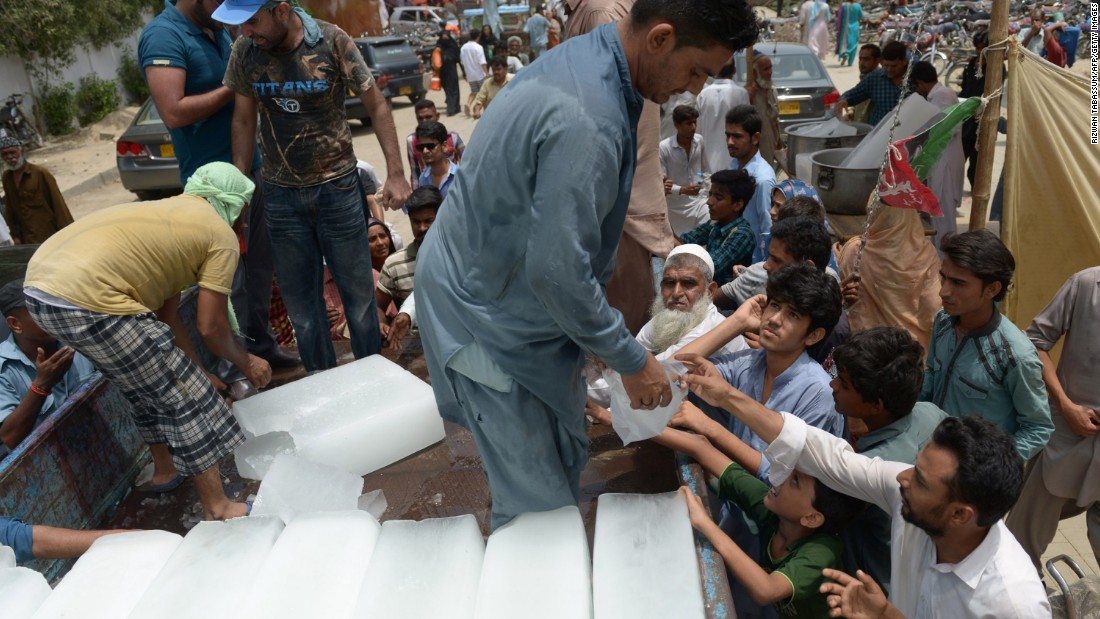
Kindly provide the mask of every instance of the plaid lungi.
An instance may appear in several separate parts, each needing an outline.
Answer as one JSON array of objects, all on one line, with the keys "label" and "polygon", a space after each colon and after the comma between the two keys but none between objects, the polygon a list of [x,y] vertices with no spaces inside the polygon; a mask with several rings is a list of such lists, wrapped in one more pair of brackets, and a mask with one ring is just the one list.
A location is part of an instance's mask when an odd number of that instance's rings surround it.
[{"label": "plaid lungi", "polygon": [[174,337],[168,325],[158,320],[153,313],[124,316],[102,314],[86,310],[53,306],[27,296],[27,309],[42,329],[85,356],[115,385],[121,390],[134,407],[133,418],[143,439],[150,444],[167,444],[176,467],[185,475],[194,476],[213,467],[245,439],[235,419],[204,373],[174,343]]}]

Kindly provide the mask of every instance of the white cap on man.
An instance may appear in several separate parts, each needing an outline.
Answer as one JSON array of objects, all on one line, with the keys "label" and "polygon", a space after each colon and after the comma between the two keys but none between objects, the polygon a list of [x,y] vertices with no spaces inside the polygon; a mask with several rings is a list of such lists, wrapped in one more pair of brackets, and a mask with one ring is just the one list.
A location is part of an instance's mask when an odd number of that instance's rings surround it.
[{"label": "white cap on man", "polygon": [[708,270],[702,274],[709,280],[713,280],[714,272],[714,266],[713,261],[706,249],[699,245],[695,244],[682,244],[670,251],[667,257],[669,259],[678,254],[688,254],[699,258]]}]

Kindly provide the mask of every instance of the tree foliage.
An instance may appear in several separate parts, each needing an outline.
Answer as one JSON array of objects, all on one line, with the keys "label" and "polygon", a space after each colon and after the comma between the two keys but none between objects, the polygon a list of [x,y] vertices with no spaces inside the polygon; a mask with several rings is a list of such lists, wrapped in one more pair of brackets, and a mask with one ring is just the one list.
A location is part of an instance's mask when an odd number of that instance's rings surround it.
[{"label": "tree foliage", "polygon": [[3,17],[5,36],[0,38],[0,55],[17,55],[32,73],[47,80],[75,60],[74,51],[78,48],[100,48],[116,43],[132,33],[141,25],[143,12],[151,10],[157,12],[163,8],[163,0],[105,0],[85,1],[63,0],[0,0],[0,13]]}]

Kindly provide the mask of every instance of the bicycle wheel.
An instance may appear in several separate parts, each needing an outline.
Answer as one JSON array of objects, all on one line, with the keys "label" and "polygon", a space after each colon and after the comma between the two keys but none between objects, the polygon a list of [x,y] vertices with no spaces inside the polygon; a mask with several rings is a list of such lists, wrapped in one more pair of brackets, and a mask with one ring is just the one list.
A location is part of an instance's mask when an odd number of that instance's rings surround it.
[{"label": "bicycle wheel", "polygon": [[957,93],[962,90],[963,75],[966,67],[966,63],[952,63],[947,69],[944,75],[944,84],[950,89]]}]

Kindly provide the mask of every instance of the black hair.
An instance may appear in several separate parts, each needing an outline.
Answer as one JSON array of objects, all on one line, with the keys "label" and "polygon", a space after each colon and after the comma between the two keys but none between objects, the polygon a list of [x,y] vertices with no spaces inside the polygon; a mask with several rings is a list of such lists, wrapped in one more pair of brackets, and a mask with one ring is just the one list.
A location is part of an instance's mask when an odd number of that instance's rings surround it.
[{"label": "black hair", "polygon": [[976,46],[980,45],[984,46],[988,46],[989,34],[987,29],[981,29],[974,34],[972,38],[973,44]]},{"label": "black hair", "polygon": [[1024,462],[1018,451],[1013,437],[982,417],[971,415],[960,417],[948,417],[941,422],[934,432],[931,440],[936,446],[952,452],[957,460],[957,466],[954,478],[948,482],[952,500],[958,500],[973,506],[977,512],[977,526],[990,527],[1005,515],[1016,502],[1022,489]]},{"label": "black hair", "polygon": [[758,34],[757,21],[752,9],[745,0],[636,0],[629,14],[635,29],[649,26],[657,22],[666,22],[672,25],[675,31],[677,47],[689,46],[703,48],[715,45],[721,45],[732,51],[743,49],[756,41]]},{"label": "black hair", "polygon": [[854,390],[867,402],[882,401],[884,407],[895,420],[909,415],[918,399],[923,382],[923,348],[906,330],[895,327],[875,327],[867,330],[854,332],[841,344],[837,345],[833,352],[833,357],[837,370],[846,374]]},{"label": "black hair", "polygon": [[1013,255],[999,238],[989,230],[981,229],[946,236],[941,244],[941,250],[944,256],[960,267],[971,272],[987,286],[995,282],[1001,283],[1001,289],[993,301],[1001,301],[1006,294],[1014,276],[1015,262]]},{"label": "black hair", "polygon": [[744,209],[752,198],[756,188],[756,180],[745,170],[734,170],[726,169],[714,173],[710,179],[712,186],[719,185],[728,193],[733,201],[741,201]]},{"label": "black hair", "polygon": [[807,260],[813,261],[815,268],[823,272],[829,263],[832,249],[830,237],[821,223],[810,217],[798,216],[790,218],[781,219],[772,226],[771,238],[783,242],[788,253],[792,255],[795,260],[801,262]]},{"label": "black hair", "polygon": [[762,121],[754,106],[750,105],[741,105],[731,109],[726,115],[725,124],[732,124],[741,126],[745,131],[751,135],[760,133],[762,129]]},{"label": "black hair", "polygon": [[438,210],[443,201],[442,195],[436,187],[429,185],[422,185],[413,191],[406,203],[405,207],[409,214],[420,210],[429,209]]},{"label": "black hair", "polygon": [[934,83],[938,81],[938,75],[935,67],[930,62],[922,60],[914,64],[910,74],[912,82],[930,83]]},{"label": "black hair", "polygon": [[882,52],[879,46],[872,43],[868,43],[860,47],[860,51],[867,50],[871,51],[871,56],[876,59],[881,59]]},{"label": "black hair", "polygon": [[895,40],[886,44],[882,49],[882,59],[887,61],[904,60],[907,56],[907,47],[903,42]]},{"label": "black hair", "polygon": [[848,524],[864,510],[868,504],[863,501],[833,489],[818,479],[808,475],[802,475],[814,479],[814,499],[811,503],[814,509],[823,515],[823,525],[816,530],[826,534],[833,535],[839,535]]},{"label": "black hair", "polygon": [[817,200],[809,196],[801,195],[792,197],[778,207],[777,212],[777,222],[796,217],[807,217],[812,219],[821,225],[824,230],[825,216],[825,210],[823,205]]},{"label": "black hair", "polygon": [[723,66],[719,71],[717,75],[717,79],[731,79],[736,73],[736,63],[732,61],[731,62]]},{"label": "black hair", "polygon": [[807,335],[820,327],[824,330],[827,338],[839,319],[842,310],[840,289],[836,279],[825,272],[805,263],[788,264],[769,275],[766,292],[769,302],[785,303],[791,306],[802,315],[809,316],[811,320]]},{"label": "black hair", "polygon": [[480,40],[480,29],[471,28],[468,34],[469,41],[475,41],[475,42]]},{"label": "black hair", "polygon": [[495,67],[508,68],[507,57],[503,55],[494,55],[492,59],[491,58],[489,62],[490,68]]},{"label": "black hair", "polygon": [[673,109],[672,116],[674,124],[680,124],[688,121],[695,120],[699,117],[699,113],[695,107],[690,105],[678,105]]},{"label": "black hair", "polygon": [[418,125],[415,130],[415,137],[419,140],[425,138],[433,138],[442,143],[446,142],[449,134],[447,128],[441,123],[437,121],[427,121]]},{"label": "black hair", "polygon": [[436,104],[432,100],[427,98],[423,98],[418,101],[414,104],[414,111],[420,111],[425,109],[429,109],[436,110]]}]

